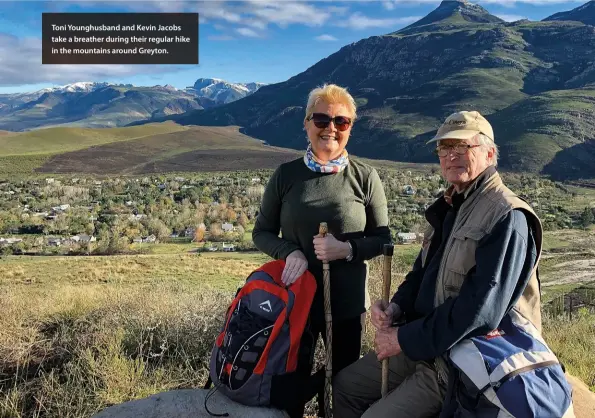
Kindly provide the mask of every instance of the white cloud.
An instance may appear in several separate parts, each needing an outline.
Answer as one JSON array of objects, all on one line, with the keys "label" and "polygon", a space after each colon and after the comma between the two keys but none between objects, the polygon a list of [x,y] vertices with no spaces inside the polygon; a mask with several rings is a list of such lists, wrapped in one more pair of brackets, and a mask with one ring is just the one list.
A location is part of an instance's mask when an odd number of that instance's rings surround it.
[{"label": "white cloud", "polygon": [[337,41],[337,37],[336,39],[334,36],[326,34],[321,35],[314,38],[317,40],[322,41]]},{"label": "white cloud", "polygon": [[276,24],[281,27],[285,27],[291,24],[302,24],[310,26],[319,26],[325,23],[331,16],[331,12],[304,2],[294,1],[279,1],[257,0],[250,0],[250,7],[245,9],[245,13],[255,16],[269,23]]},{"label": "white cloud", "polygon": [[254,28],[262,30],[266,29],[268,23],[261,20],[250,18],[246,18],[248,19],[243,19],[241,23],[245,25],[250,26]]},{"label": "white cloud", "polygon": [[[291,24],[313,26],[322,26],[337,17],[344,17],[348,15],[349,6],[332,4],[332,1],[320,0],[305,1],[299,0],[253,0],[226,2],[222,0],[190,1],[182,1],[162,2],[158,0],[129,0],[125,3],[118,3],[132,10],[139,11],[162,11],[197,12],[211,23],[224,22],[233,23],[261,31],[265,30],[271,23],[285,29]],[[409,23],[419,19],[418,17],[384,18],[367,18],[358,12],[348,17],[349,24],[339,24],[339,26],[361,29],[372,27],[388,27],[404,23]],[[441,0],[384,0],[385,7],[391,8],[398,3],[437,3]],[[79,3],[98,4],[109,4],[109,1],[102,2],[93,0],[88,2],[79,0]],[[255,36],[254,33],[245,36]],[[348,1],[344,4],[359,0]],[[359,23],[354,20],[360,19]]]},{"label": "white cloud", "polygon": [[11,86],[42,83],[67,84],[77,80],[102,81],[112,77],[122,77],[140,74],[154,74],[171,72],[184,69],[178,66],[172,65],[120,65],[112,64],[108,65],[100,64],[70,65],[71,64],[41,65],[42,47],[41,38],[21,38],[8,34],[0,32],[0,86]]},{"label": "white cloud", "polygon": [[202,14],[209,18],[214,19],[218,19],[223,20],[227,22],[233,23],[237,23],[242,21],[242,17],[239,13],[235,13],[234,11],[223,9],[225,8],[206,8],[198,11],[200,15],[202,11]]},{"label": "white cloud", "polygon": [[[292,0],[266,0],[226,1],[221,0],[181,1],[163,2],[156,0],[130,0],[117,4],[133,11],[161,11],[198,12],[201,18],[212,24],[230,23],[236,24],[245,36],[261,36],[260,32],[266,30],[271,23],[285,29],[291,24],[313,26],[322,26],[332,17],[346,16],[350,7],[331,4],[331,2],[316,0],[312,1]],[[105,5],[113,2],[92,0],[88,1],[78,0],[82,4],[97,6],[101,4]],[[252,28],[252,32],[245,30]]]},{"label": "white cloud", "polygon": [[237,32],[241,35],[247,37],[259,37],[260,35],[255,31],[253,29],[247,28],[241,27],[243,28],[237,28],[236,31]]},{"label": "white cloud", "polygon": [[513,22],[524,19],[527,19],[527,17],[518,15],[504,14],[498,14],[494,15],[496,16],[503,20],[507,22]]},{"label": "white cloud", "polygon": [[[131,10],[139,12],[181,12],[188,11],[192,4],[197,2],[189,1],[170,1],[148,0],[141,1],[139,0],[128,0],[125,2],[118,2],[117,6],[123,6]],[[103,7],[112,5],[116,5],[114,1],[80,0],[71,1],[65,0],[54,0],[51,2],[67,8],[73,5],[79,5],[85,7]]]},{"label": "white cloud", "polygon": [[423,17],[419,16],[413,16],[394,18],[371,18],[366,16],[359,12],[351,14],[348,19],[335,23],[336,26],[352,28],[353,29],[381,28],[394,27],[398,25],[409,24],[419,20]]}]

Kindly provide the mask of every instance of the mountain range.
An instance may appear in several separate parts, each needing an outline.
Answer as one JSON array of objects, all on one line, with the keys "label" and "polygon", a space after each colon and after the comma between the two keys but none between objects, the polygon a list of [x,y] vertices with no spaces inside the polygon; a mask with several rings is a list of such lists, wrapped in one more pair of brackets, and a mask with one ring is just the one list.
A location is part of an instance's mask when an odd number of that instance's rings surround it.
[{"label": "mountain range", "polygon": [[0,130],[21,131],[42,127],[59,126],[92,127],[114,127],[123,126],[136,121],[169,116],[193,110],[205,109],[230,103],[253,93],[263,86],[263,83],[250,83],[246,84],[232,83],[217,79],[199,78],[194,85],[180,90],[170,85],[146,87],[140,87],[129,84],[115,84],[104,82],[78,82],[58,87],[47,88],[32,92],[0,95]]},{"label": "mountain range", "polygon": [[265,86],[252,95],[223,106],[175,115],[166,118],[184,125],[223,126],[234,125],[242,127],[242,132],[276,146],[304,149],[306,141],[302,128],[308,91],[324,83],[334,83],[347,87],[358,103],[358,119],[354,126],[348,148],[354,155],[408,162],[435,162],[435,157],[425,143],[449,114],[461,110],[478,110],[492,122],[500,152],[499,164],[505,168],[547,174],[555,178],[595,178],[595,109],[595,27],[589,23],[595,16],[595,2],[591,2],[565,14],[558,14],[538,22],[527,21],[505,22],[478,5],[465,1],[443,1],[438,8],[419,21],[398,31],[352,43],[284,82]]},{"label": "mountain range", "polygon": [[171,120],[181,125],[218,126],[239,126],[242,133],[275,146],[303,150],[307,142],[302,127],[308,92],[324,83],[334,83],[347,87],[357,100],[358,115],[348,147],[349,152],[359,156],[405,162],[437,162],[426,143],[448,115],[459,110],[478,110],[492,123],[500,153],[499,165],[507,169],[545,174],[557,179],[595,178],[595,56],[595,1],[536,22],[527,20],[506,22],[476,4],[461,0],[446,0],[424,18],[398,31],[363,39],[346,46],[284,82],[267,85],[254,83],[237,85],[214,79],[199,79],[193,86],[178,90],[170,86],[139,87],[101,83],[77,83],[58,89],[20,95],[0,95],[0,130],[22,130],[51,125],[70,125],[95,127],[133,125]]}]

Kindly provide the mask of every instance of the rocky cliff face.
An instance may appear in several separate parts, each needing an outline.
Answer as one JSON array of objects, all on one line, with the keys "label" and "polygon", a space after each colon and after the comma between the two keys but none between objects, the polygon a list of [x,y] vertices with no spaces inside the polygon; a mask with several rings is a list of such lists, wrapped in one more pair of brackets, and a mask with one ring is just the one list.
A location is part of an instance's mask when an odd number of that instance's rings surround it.
[{"label": "rocky cliff face", "polygon": [[444,0],[437,8],[425,17],[400,31],[403,33],[410,33],[423,30],[432,29],[427,25],[441,25],[445,26],[469,23],[505,23],[502,19],[492,15],[485,9],[479,5],[473,4],[466,0]]}]

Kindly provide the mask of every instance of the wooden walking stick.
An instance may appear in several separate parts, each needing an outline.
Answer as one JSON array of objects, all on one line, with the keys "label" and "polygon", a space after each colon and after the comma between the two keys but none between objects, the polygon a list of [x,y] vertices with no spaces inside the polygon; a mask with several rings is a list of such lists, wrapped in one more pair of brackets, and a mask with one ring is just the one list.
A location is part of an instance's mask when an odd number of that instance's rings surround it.
[{"label": "wooden walking stick", "polygon": [[[388,306],[392,275],[391,267],[394,247],[392,244],[385,244],[383,247],[383,291],[382,298],[385,306]],[[382,359],[382,379],[381,394],[384,399],[388,391],[389,358]]]},{"label": "wooden walking stick", "polygon": [[[324,399],[325,418],[332,418],[332,410],[331,406],[332,400],[332,317],[331,308],[330,285],[330,268],[328,262],[323,262],[323,278],[324,302],[326,329],[326,357],[325,376]],[[319,228],[319,234],[323,237],[327,236],[328,230],[327,222],[321,222]]]}]

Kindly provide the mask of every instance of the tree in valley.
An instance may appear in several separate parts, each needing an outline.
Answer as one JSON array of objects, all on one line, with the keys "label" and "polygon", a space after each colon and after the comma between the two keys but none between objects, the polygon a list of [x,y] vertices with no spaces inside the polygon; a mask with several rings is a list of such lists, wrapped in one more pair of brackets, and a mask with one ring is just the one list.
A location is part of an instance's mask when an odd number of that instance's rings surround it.
[{"label": "tree in valley", "polygon": [[225,220],[232,223],[236,221],[237,219],[237,214],[233,209],[229,208],[228,208],[225,213]]},{"label": "tree in valley", "polygon": [[220,239],[223,235],[223,231],[220,223],[212,223],[209,228],[211,239],[216,240]]},{"label": "tree in valley", "polygon": [[200,224],[195,230],[194,237],[194,241],[197,242],[201,242],[203,241],[205,236],[206,228],[204,224]]},{"label": "tree in valley", "polygon": [[595,215],[594,217],[593,211],[590,207],[586,207],[583,211],[581,215],[581,223],[584,228],[588,228],[591,224],[593,224],[595,220]]},{"label": "tree in valley", "polygon": [[157,239],[162,240],[168,238],[171,233],[171,229],[167,227],[167,225],[160,219],[156,218],[152,218],[149,222],[147,227],[149,235],[154,235]]},{"label": "tree in valley", "polygon": [[247,226],[249,221],[248,218],[244,212],[241,212],[241,213],[238,219],[238,224],[242,226],[245,229]]}]

